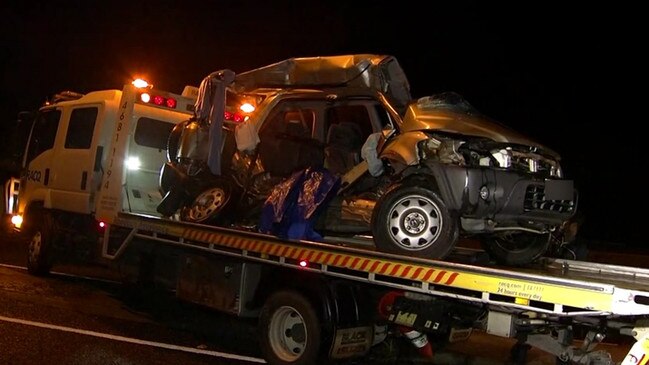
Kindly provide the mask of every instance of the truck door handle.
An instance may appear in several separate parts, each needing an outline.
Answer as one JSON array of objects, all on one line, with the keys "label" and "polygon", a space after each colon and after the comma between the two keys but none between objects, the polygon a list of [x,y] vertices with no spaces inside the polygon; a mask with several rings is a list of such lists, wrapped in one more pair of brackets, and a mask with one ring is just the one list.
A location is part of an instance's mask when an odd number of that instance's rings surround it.
[{"label": "truck door handle", "polygon": [[81,181],[81,189],[82,191],[86,189],[87,179],[88,173],[85,171],[82,172]]},{"label": "truck door handle", "polygon": [[97,146],[96,151],[94,163],[94,167],[93,171],[96,172],[102,171],[101,170],[102,166],[101,165],[101,161],[103,153],[103,146]]},{"label": "truck door handle", "polygon": [[49,182],[49,170],[50,172],[49,168],[46,168],[44,174],[44,185],[47,186]]}]

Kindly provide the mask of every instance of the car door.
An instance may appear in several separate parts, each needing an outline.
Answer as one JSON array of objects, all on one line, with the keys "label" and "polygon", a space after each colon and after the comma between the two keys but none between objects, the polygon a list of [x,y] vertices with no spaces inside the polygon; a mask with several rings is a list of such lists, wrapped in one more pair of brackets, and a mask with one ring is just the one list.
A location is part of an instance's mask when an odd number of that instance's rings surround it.
[{"label": "car door", "polygon": [[321,119],[321,111],[323,107],[323,102],[317,101],[305,101],[301,102],[291,101],[279,102],[270,113],[259,129],[259,135],[260,139],[259,148],[260,159],[265,170],[275,176],[289,176],[292,172],[312,166],[322,166],[324,158],[324,144],[316,138],[316,132]]},{"label": "car door", "polygon": [[361,161],[361,147],[371,134],[380,131],[382,125],[376,116],[375,103],[368,100],[341,100],[326,107],[324,122],[325,144],[325,167],[336,174],[344,174]]}]

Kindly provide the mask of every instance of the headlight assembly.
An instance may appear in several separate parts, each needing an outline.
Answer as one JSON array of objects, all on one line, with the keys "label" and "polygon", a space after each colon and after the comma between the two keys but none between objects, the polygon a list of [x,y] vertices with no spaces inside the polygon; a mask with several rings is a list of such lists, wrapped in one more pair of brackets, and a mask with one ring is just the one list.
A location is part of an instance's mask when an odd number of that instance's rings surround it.
[{"label": "headlight assembly", "polygon": [[464,141],[447,138],[437,138],[431,137],[418,143],[418,148],[419,158],[423,160],[428,159],[437,159],[439,162],[444,163],[461,165],[465,165],[465,160],[462,154],[458,150]]}]

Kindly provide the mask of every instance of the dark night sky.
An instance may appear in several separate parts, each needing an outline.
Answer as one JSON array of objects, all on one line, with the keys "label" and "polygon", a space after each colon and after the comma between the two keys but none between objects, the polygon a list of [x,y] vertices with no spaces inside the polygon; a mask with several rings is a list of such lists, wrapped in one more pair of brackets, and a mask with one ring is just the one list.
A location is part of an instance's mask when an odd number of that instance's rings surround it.
[{"label": "dark night sky", "polygon": [[198,85],[204,76],[223,67],[239,72],[292,57],[360,53],[390,54],[396,56],[409,78],[413,96],[418,97],[444,91],[457,91],[482,112],[533,137],[562,154],[565,174],[575,179],[581,194],[581,210],[586,220],[581,234],[591,241],[610,241],[640,248],[644,238],[640,231],[647,200],[637,174],[648,166],[641,157],[643,138],[632,129],[641,114],[627,118],[620,111],[632,106],[628,84],[641,75],[634,49],[646,47],[646,42],[637,43],[632,15],[637,11],[618,4],[597,5],[562,2],[515,2],[510,5],[462,2],[396,1],[390,7],[381,1],[136,1],[127,2],[115,1],[26,1],[0,4],[2,51],[2,85],[0,96],[3,134],[20,110],[36,109],[46,97],[62,90],[88,91],[105,88],[119,88],[135,75],[144,75],[159,88],[180,92],[185,84]]}]

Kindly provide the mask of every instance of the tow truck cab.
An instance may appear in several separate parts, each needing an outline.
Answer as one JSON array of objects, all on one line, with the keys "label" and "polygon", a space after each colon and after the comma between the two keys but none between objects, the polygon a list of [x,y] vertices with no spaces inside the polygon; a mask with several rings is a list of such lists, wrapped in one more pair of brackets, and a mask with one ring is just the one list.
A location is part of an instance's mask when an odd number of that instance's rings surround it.
[{"label": "tow truck cab", "polygon": [[[124,135],[128,138],[126,159],[119,164],[125,167],[122,180],[122,211],[157,215],[155,208],[161,199],[158,184],[159,171],[166,158],[166,144],[169,133],[177,123],[188,118],[194,107],[195,88],[186,87],[181,96],[147,87],[137,88],[135,100],[125,100],[123,90],[103,90],[81,94],[67,91],[58,94],[39,110],[32,125],[24,156],[20,185],[21,189],[15,216],[28,218],[31,210],[43,208],[63,213],[90,217],[96,210],[96,203],[103,176],[108,170],[108,166],[116,163],[115,157],[108,152],[115,129],[127,124],[119,123],[125,116],[118,111],[121,104],[133,102],[133,114],[130,130]],[[25,219],[24,224],[29,225],[29,219]]]}]

